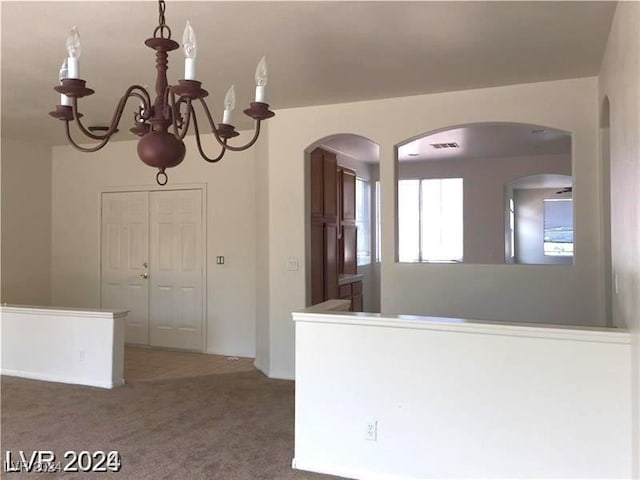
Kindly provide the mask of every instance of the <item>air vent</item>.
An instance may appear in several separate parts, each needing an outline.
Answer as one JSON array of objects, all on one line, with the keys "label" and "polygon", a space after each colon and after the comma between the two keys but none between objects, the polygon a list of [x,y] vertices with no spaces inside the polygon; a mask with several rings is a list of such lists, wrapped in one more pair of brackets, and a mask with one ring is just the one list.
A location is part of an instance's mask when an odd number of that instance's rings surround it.
[{"label": "air vent", "polygon": [[457,143],[453,142],[448,142],[450,143],[439,143],[429,144],[435,149],[442,149],[457,148],[461,147]]}]

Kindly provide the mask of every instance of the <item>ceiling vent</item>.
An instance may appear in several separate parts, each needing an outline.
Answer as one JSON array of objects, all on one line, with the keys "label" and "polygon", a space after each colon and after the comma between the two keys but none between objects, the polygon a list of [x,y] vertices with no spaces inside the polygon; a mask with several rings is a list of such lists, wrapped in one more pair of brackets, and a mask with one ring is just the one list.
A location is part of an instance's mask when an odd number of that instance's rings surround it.
[{"label": "ceiling vent", "polygon": [[448,142],[446,143],[439,143],[429,144],[435,149],[442,149],[457,148],[461,147],[457,143],[453,142]]}]

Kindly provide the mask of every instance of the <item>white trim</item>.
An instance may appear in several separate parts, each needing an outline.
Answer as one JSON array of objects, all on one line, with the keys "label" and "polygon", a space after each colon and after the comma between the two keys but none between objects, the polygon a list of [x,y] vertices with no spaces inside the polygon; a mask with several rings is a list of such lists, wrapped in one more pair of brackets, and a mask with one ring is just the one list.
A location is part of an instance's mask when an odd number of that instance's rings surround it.
[{"label": "white trim", "polygon": [[270,371],[268,375],[267,373],[268,378],[273,379],[279,380],[296,381],[295,376],[290,373],[282,372],[275,373],[271,372]]},{"label": "white trim", "polygon": [[271,378],[269,374],[269,369],[264,367],[264,365],[255,358],[253,363],[254,367],[262,373],[269,378]]},{"label": "white trim", "polygon": [[295,322],[354,325],[384,328],[397,328],[446,331],[473,334],[499,335],[504,336],[554,339],[563,340],[622,344],[631,344],[631,335],[626,329],[614,328],[537,324],[525,323],[521,324],[485,321],[455,318],[410,315],[384,316],[378,314],[342,312],[323,313],[316,311],[312,307],[301,312],[294,312],[292,315]]},{"label": "white trim", "polygon": [[78,377],[72,377],[60,375],[44,374],[8,369],[0,369],[0,375],[24,378],[35,380],[61,383],[82,385],[107,389],[112,389],[118,386],[124,385],[124,379],[122,379],[118,382],[102,382],[96,381],[90,378]]},{"label": "white trim", "polygon": [[33,315],[56,316],[68,316],[88,318],[113,319],[119,319],[127,316],[128,310],[90,309],[62,307],[11,305],[2,305],[0,308],[0,313],[17,313],[22,315],[26,314]]},{"label": "white trim", "polygon": [[292,465],[293,469],[318,473],[359,480],[419,480],[418,477],[402,476],[377,472],[365,469],[353,468],[340,465],[329,465],[325,463],[321,464],[315,461],[305,461],[304,458],[301,462],[298,458],[293,458]]}]

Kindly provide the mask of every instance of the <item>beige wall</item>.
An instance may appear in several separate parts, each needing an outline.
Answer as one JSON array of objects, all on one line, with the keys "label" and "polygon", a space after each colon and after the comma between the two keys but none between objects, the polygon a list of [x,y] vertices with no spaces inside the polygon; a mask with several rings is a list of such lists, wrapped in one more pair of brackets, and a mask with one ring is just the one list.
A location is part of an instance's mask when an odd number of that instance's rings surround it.
[{"label": "beige wall", "polygon": [[51,148],[31,142],[6,138],[2,138],[1,151],[2,172],[1,197],[2,238],[1,245],[2,266],[1,289],[1,301],[14,304],[41,305],[49,305],[51,300],[51,174]]},{"label": "beige wall", "polygon": [[[286,272],[286,259],[291,256],[305,257],[304,219],[304,149],[317,139],[337,133],[352,133],[366,137],[380,145],[382,196],[382,254],[381,305],[383,313],[408,313],[471,317],[481,319],[599,325],[604,324],[598,184],[597,119],[597,78],[586,78],[363,102],[282,110],[269,124],[269,177],[258,182],[268,182],[270,221],[269,255],[270,301],[270,375],[291,378],[294,374],[294,333],[290,312],[305,307],[305,271]],[[546,266],[512,265],[412,265],[395,263],[395,205],[394,156],[395,146],[405,140],[442,127],[482,121],[518,122],[542,125],[571,132],[573,139],[576,216],[576,253],[574,266],[562,269]]]},{"label": "beige wall", "polygon": [[610,101],[610,111],[611,219],[611,241],[613,272],[617,280],[617,293],[614,285],[613,298],[614,325],[627,327],[632,333],[633,344],[632,353],[632,382],[634,402],[634,447],[635,455],[634,478],[640,478],[640,216],[640,67],[640,2],[620,2],[616,10],[600,75],[600,106],[604,104],[605,95]]},{"label": "beige wall", "polygon": [[[256,245],[255,156],[260,148],[241,153],[228,153],[220,163],[210,164],[199,158],[193,137],[187,140],[187,156],[179,167],[168,170],[169,187],[198,184],[206,186],[207,316],[207,351],[213,353],[254,357],[255,352],[256,280]],[[111,143],[97,153],[85,154],[67,146],[53,147],[53,181],[52,294],[54,304],[69,307],[99,307],[100,300],[100,192],[115,187],[155,187],[155,170],[148,167],[139,160],[136,153],[136,140]],[[214,258],[219,255],[225,256],[225,265],[216,265]],[[207,138],[205,144],[213,150],[214,139]]]}]

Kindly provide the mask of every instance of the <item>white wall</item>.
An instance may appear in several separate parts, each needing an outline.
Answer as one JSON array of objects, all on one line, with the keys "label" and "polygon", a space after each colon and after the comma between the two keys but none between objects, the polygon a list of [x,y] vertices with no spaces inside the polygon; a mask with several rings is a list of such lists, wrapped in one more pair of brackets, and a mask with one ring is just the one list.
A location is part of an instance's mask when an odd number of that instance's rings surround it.
[{"label": "white wall", "polygon": [[613,270],[617,280],[617,293],[614,287],[613,298],[614,325],[627,326],[633,335],[632,377],[634,409],[634,449],[635,453],[634,476],[640,479],[640,246],[640,118],[640,2],[620,2],[617,6],[600,74],[599,97],[601,108],[606,95],[610,102],[610,116],[611,212],[611,245]]},{"label": "white wall", "polygon": [[2,137],[1,160],[3,173],[0,198],[2,225],[2,235],[1,254],[2,258],[1,293],[0,301],[12,303],[38,305],[49,305],[51,300],[51,177],[51,149],[34,142],[29,142]]},{"label": "white wall", "polygon": [[0,306],[1,374],[40,380],[93,386],[104,388],[111,388],[124,384],[124,324],[127,315],[127,311],[97,311],[61,309],[50,307],[41,307]]},{"label": "white wall", "polygon": [[[179,167],[168,170],[170,188],[190,184],[206,184],[207,240],[207,291],[207,352],[212,353],[253,357],[255,352],[256,280],[256,243],[255,154],[260,148],[241,153],[228,153],[220,163],[209,164],[199,157],[193,138],[187,138],[187,157]],[[136,140],[111,143],[97,153],[84,154],[68,146],[53,147],[53,181],[52,296],[54,305],[90,308],[100,307],[100,191],[115,187],[155,186],[155,170],[143,164],[136,155]],[[219,255],[225,256],[225,265],[216,265],[214,258]],[[214,139],[207,138],[205,144],[213,150]]]},{"label": "white wall", "polygon": [[505,260],[505,236],[504,227],[505,203],[505,188],[510,182],[530,175],[543,174],[562,174],[571,175],[571,155],[552,155],[524,156],[518,157],[450,159],[441,161],[404,161],[398,163],[398,179],[425,178],[463,178],[464,254],[464,263],[502,264]]},{"label": "white wall", "polygon": [[[294,332],[289,313],[304,307],[306,272],[302,269],[294,274],[286,270],[286,259],[291,256],[305,258],[304,221],[304,149],[315,141],[335,133],[352,133],[366,137],[380,145],[382,197],[382,257],[381,306],[384,313],[408,313],[471,317],[485,319],[598,325],[604,323],[603,314],[598,184],[597,117],[597,78],[585,78],[353,103],[281,110],[269,124],[269,189],[270,233],[269,244],[270,306],[270,375],[278,377],[292,378],[294,374]],[[573,266],[562,270],[547,266],[511,265],[412,265],[394,263],[395,213],[395,145],[404,140],[441,127],[483,121],[518,122],[543,125],[573,133],[574,172],[576,212],[576,253]]]},{"label": "white wall", "polygon": [[[631,448],[630,343],[629,334],[614,330],[575,329],[505,324],[490,324],[448,319],[368,317],[349,314],[293,313],[296,326],[296,373],[295,468],[360,479],[495,478],[630,478],[633,452]],[[366,424],[377,420],[377,441],[365,440]]]},{"label": "white wall", "polygon": [[[270,363],[270,348],[271,342],[269,324],[269,302],[270,294],[269,271],[269,237],[270,233],[268,183],[269,170],[268,153],[268,142],[260,140],[256,145],[255,181],[256,247],[256,301],[255,324],[255,366],[263,372],[269,372]],[[262,135],[266,137],[269,126],[267,122],[262,131]]]}]

